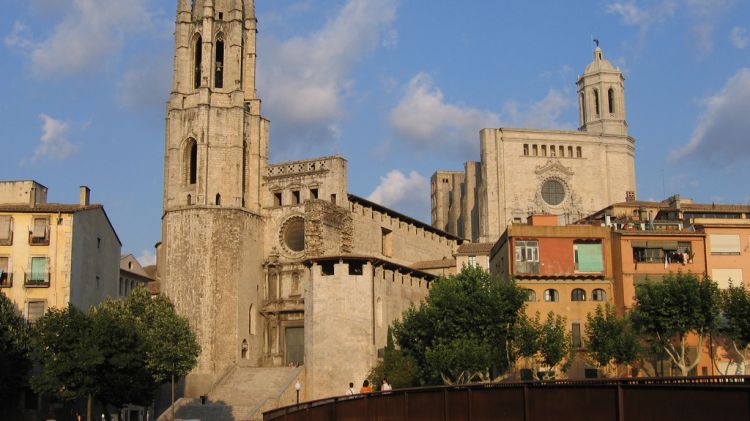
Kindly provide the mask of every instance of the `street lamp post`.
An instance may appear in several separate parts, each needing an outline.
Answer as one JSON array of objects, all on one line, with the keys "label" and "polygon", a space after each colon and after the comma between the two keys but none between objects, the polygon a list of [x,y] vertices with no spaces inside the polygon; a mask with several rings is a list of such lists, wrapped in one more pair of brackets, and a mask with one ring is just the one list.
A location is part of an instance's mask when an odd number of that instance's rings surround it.
[{"label": "street lamp post", "polygon": [[299,404],[299,396],[301,388],[301,385],[299,381],[297,381],[294,386],[296,391],[296,403]]}]

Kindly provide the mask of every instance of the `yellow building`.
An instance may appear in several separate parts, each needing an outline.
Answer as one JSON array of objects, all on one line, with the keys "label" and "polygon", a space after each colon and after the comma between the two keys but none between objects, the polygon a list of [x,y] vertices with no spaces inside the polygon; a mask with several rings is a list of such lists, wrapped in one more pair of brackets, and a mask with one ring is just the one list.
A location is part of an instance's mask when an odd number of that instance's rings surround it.
[{"label": "yellow building", "polygon": [[0,290],[14,302],[28,320],[35,321],[49,308],[64,308],[70,303],[85,311],[108,296],[117,297],[121,243],[101,204],[89,204],[90,190],[84,186],[80,189],[80,202],[76,204],[47,203],[47,188],[34,181],[0,181]]}]

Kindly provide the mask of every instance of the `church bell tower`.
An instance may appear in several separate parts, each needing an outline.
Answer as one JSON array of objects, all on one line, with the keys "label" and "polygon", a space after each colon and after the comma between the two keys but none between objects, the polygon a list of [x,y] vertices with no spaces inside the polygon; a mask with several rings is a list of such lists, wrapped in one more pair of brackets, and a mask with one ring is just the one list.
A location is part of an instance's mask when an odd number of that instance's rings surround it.
[{"label": "church bell tower", "polygon": [[603,51],[598,45],[594,52],[594,59],[586,68],[583,75],[577,80],[580,126],[579,130],[588,132],[604,134],[627,135],[627,127],[624,94],[624,78],[621,71],[604,58]]},{"label": "church bell tower", "polygon": [[176,24],[173,85],[167,109],[165,180],[164,200],[165,210],[186,206],[229,206],[259,212],[261,176],[267,164],[268,146],[268,122],[260,116],[260,100],[256,97],[255,82],[256,42],[256,21],[253,0],[178,0]]},{"label": "church bell tower", "polygon": [[264,221],[261,215],[261,192],[263,176],[267,170],[269,121],[260,116],[260,101],[255,91],[256,23],[253,0],[178,0],[176,14],[173,83],[167,106],[165,146],[162,240],[157,248],[158,272],[162,291],[175,303],[176,311],[188,319],[201,347],[198,366],[187,376],[185,394],[193,397],[205,394],[225,370],[244,359],[246,365],[254,365],[261,352],[262,339],[251,327],[256,313],[263,255]]}]

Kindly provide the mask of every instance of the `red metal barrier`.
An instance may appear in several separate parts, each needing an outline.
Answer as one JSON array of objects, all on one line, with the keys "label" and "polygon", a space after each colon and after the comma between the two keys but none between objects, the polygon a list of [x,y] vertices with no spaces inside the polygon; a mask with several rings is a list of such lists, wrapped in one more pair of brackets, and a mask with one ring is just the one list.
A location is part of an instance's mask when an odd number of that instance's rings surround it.
[{"label": "red metal barrier", "polygon": [[717,419],[721,421],[750,420],[750,376],[712,376],[705,377],[629,378],[572,381],[566,380],[539,382],[495,383],[403,389],[384,393],[333,397],[280,408],[264,413],[264,421],[373,420],[462,420],[543,421],[591,420],[614,421],[636,420],[683,421]]}]

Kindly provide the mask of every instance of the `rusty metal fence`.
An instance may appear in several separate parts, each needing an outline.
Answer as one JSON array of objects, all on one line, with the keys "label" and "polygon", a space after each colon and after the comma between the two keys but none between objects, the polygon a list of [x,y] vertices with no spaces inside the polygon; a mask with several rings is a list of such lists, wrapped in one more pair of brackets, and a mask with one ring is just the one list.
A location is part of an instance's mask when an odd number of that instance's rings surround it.
[{"label": "rusty metal fence", "polygon": [[264,413],[264,421],[373,420],[467,420],[538,421],[595,420],[599,421],[650,420],[668,421],[717,420],[721,421],[750,420],[750,376],[712,376],[708,377],[633,378],[574,381],[556,381],[509,383],[497,383],[405,389],[373,394],[333,397],[280,408]]}]

